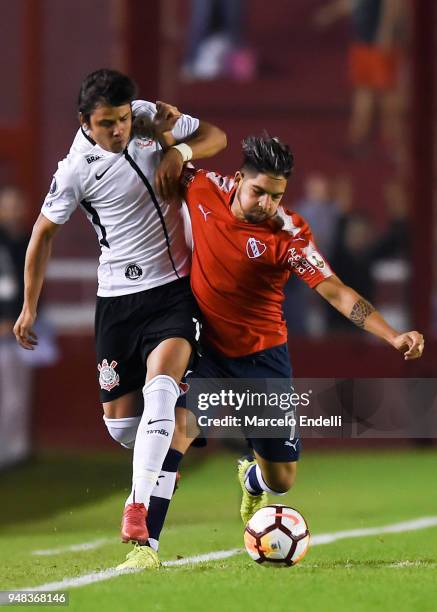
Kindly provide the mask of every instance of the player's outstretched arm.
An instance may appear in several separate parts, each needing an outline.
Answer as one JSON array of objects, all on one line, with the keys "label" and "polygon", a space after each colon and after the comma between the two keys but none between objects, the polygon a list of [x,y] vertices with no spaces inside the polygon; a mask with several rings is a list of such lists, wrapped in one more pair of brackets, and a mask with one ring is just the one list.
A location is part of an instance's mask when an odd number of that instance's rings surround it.
[{"label": "player's outstretched arm", "polygon": [[27,249],[25,262],[24,277],[25,290],[24,291],[24,301],[22,310],[14,326],[13,331],[17,341],[23,348],[34,351],[34,347],[37,343],[37,337],[32,328],[36,318],[38,301],[43,284],[47,263],[50,256],[53,238],[60,226],[50,221],[41,214],[40,214],[33,228],[32,235]]},{"label": "player's outstretched arm", "polygon": [[211,157],[226,147],[227,143],[227,138],[225,133],[217,127],[211,124],[201,121],[197,130],[188,138],[184,141],[188,146],[188,150],[190,150],[190,157],[186,158],[180,150],[174,146],[170,146],[165,153],[155,175],[155,185],[159,193],[163,199],[170,199],[178,193],[179,185],[179,180],[183,169],[184,163],[190,159],[194,160],[198,159]]},{"label": "player's outstretched arm", "polygon": [[354,290],[346,285],[334,275],[317,284],[316,291],[341,313],[359,327],[384,340],[404,354],[406,360],[415,359],[421,357],[424,347],[424,338],[418,331],[411,331],[401,334],[392,328],[374,307]]}]

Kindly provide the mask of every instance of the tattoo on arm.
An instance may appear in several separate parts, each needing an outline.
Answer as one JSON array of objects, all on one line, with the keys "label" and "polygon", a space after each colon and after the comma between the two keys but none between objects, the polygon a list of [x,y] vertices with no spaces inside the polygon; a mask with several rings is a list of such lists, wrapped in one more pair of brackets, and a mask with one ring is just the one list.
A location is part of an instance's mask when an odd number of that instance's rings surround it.
[{"label": "tattoo on arm", "polygon": [[376,310],[369,302],[362,298],[360,298],[354,305],[352,309],[349,317],[352,322],[359,327],[363,329],[368,316]]}]

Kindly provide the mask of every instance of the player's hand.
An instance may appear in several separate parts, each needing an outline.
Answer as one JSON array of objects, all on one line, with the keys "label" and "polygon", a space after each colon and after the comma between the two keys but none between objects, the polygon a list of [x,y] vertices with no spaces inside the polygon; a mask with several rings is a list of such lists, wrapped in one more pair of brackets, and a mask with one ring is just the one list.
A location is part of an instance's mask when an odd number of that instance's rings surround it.
[{"label": "player's hand", "polygon": [[420,358],[424,349],[424,339],[423,335],[416,331],[411,331],[399,335],[395,337],[392,343],[395,348],[404,354],[404,360],[410,360]]},{"label": "player's hand", "polygon": [[158,141],[165,133],[171,131],[181,115],[180,111],[174,106],[157,100],[156,105],[157,111],[153,119],[146,115],[142,114],[134,116],[133,121],[133,133],[140,138],[150,138]]},{"label": "player's hand", "polygon": [[27,310],[23,309],[13,328],[13,332],[18,343],[24,348],[28,350],[34,350],[34,347],[38,344],[37,335],[33,332],[32,328],[36,318],[36,314],[32,314]]},{"label": "player's hand", "polygon": [[181,114],[177,107],[161,101],[157,101],[156,104],[157,111],[153,119],[153,124],[155,136],[158,137],[163,134],[172,130],[177,121],[181,116]]},{"label": "player's hand", "polygon": [[164,200],[170,201],[179,200],[180,185],[179,184],[184,165],[181,153],[177,149],[170,147],[165,153],[155,173],[155,186],[161,198]]}]

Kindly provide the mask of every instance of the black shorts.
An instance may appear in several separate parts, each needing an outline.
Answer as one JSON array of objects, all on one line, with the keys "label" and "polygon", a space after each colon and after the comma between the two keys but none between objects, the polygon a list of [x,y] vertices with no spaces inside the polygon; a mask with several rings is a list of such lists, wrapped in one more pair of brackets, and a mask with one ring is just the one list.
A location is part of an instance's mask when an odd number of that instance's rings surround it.
[{"label": "black shorts", "polygon": [[197,345],[200,333],[200,313],[191,291],[189,278],[185,277],[176,281],[141,292],[115,297],[97,297],[95,317],[95,337],[100,398],[103,404],[144,386],[146,374],[146,361],[149,353],[165,339],[179,337],[187,339],[193,347],[193,354],[197,353]]},{"label": "black shorts", "polygon": [[[196,367],[187,377],[187,383],[192,378],[218,379],[222,378],[261,379],[283,379],[290,382],[292,373],[287,344],[283,344],[251,355],[235,358],[231,358],[207,348],[202,350],[202,354]],[[248,444],[265,460],[273,462],[293,462],[299,459],[301,442],[299,438],[254,438],[247,437]],[[194,414],[198,416],[193,408],[186,404],[186,396],[181,396],[177,405],[192,410]],[[193,443],[194,447],[201,444]]]}]

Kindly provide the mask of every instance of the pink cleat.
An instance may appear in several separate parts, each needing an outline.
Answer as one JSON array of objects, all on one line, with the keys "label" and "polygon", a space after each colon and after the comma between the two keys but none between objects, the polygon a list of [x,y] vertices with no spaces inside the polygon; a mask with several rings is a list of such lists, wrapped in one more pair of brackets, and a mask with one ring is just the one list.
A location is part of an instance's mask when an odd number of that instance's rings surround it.
[{"label": "pink cleat", "polygon": [[123,543],[128,543],[129,541],[136,542],[140,545],[146,545],[149,535],[148,530],[146,525],[147,511],[143,503],[131,503],[126,506],[123,513],[121,528],[121,537]]}]

